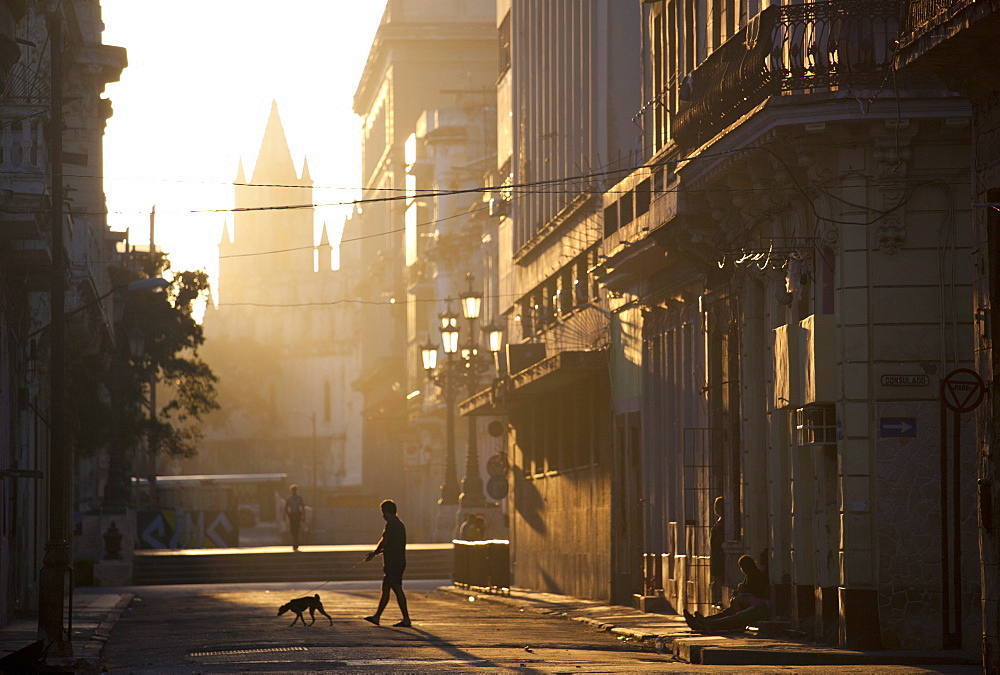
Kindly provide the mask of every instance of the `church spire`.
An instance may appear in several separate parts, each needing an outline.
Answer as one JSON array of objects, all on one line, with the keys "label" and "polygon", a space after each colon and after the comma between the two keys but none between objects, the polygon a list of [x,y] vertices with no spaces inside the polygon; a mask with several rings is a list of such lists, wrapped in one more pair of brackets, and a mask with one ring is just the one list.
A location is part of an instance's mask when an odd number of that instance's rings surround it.
[{"label": "church spire", "polygon": [[253,173],[252,180],[253,184],[265,184],[292,185],[298,181],[294,165],[278,111],[277,102],[273,100],[270,113]]},{"label": "church spire", "polygon": [[320,242],[317,247],[318,270],[321,272],[331,272],[333,263],[333,250],[329,240],[327,225],[324,220]]},{"label": "church spire", "polygon": [[308,164],[308,158],[304,156],[302,167],[302,172],[301,176],[300,181],[303,185],[311,185],[312,182]]},{"label": "church spire", "polygon": [[242,157],[240,157],[238,167],[237,175],[235,179],[234,184],[245,184],[246,182],[244,168],[242,160]]}]

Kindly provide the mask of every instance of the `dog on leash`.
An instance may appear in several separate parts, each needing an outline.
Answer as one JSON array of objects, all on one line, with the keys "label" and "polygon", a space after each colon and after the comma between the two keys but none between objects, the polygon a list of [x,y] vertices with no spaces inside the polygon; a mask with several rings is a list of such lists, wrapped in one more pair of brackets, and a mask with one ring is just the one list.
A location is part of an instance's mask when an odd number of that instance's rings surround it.
[{"label": "dog on leash", "polygon": [[333,625],[332,619],[324,610],[319,594],[315,594],[314,596],[310,596],[294,599],[283,605],[279,609],[277,615],[280,616],[286,612],[291,611],[297,615],[290,626],[294,626],[297,621],[301,620],[305,627],[304,612],[308,610],[312,621],[309,625],[315,624],[315,612],[318,612],[329,619],[331,625]]}]

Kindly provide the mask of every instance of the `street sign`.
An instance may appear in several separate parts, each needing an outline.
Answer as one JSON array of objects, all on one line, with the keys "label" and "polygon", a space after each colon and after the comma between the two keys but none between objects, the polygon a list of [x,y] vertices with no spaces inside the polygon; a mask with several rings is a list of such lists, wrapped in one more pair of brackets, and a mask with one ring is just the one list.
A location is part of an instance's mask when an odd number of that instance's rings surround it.
[{"label": "street sign", "polygon": [[492,477],[487,481],[486,492],[493,500],[500,500],[506,497],[509,491],[509,485],[506,478],[498,477]]},{"label": "street sign", "polygon": [[941,398],[945,405],[952,410],[959,413],[969,412],[977,407],[984,397],[985,387],[984,381],[975,371],[965,368],[960,368],[952,371],[941,381]]},{"label": "street sign", "polygon": [[881,378],[881,384],[884,386],[927,386],[929,383],[929,376],[925,375],[912,375],[890,374],[884,374]]},{"label": "street sign", "polygon": [[880,436],[885,437],[912,437],[916,436],[916,418],[906,418],[880,417]]}]

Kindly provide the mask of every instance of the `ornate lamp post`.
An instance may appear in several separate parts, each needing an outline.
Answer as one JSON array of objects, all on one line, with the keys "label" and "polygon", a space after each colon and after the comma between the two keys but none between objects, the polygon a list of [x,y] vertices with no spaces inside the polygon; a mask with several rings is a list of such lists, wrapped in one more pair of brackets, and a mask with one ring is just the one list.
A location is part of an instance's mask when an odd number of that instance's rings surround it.
[{"label": "ornate lamp post", "polygon": [[[464,383],[470,396],[476,393],[480,374],[489,367],[480,353],[476,332],[476,324],[481,315],[483,296],[472,289],[473,275],[468,274],[469,289],[461,294],[462,316],[469,321],[469,335],[463,346],[459,347],[458,315],[449,309],[439,315],[443,350],[447,360],[438,368],[437,357],[437,345],[429,342],[421,346],[422,365],[429,380],[440,387],[446,410],[446,452],[445,477],[438,504],[459,504],[463,507],[480,507],[485,505],[482,479],[480,474],[475,417],[469,417],[465,470],[460,489],[457,479],[454,424],[455,402],[458,385]],[[494,354],[501,348],[503,333],[492,323],[479,331],[487,336],[489,351]],[[455,359],[456,353],[461,355],[461,360]]]},{"label": "ornate lamp post", "polygon": [[[479,357],[478,344],[475,333],[477,322],[481,314],[483,296],[473,289],[473,276],[467,273],[469,288],[460,295],[463,315],[469,322],[469,335],[466,345],[462,351],[464,376],[469,397],[477,392],[479,370],[483,367]],[[462,482],[462,491],[459,497],[459,502],[462,507],[482,507],[485,503],[482,480],[480,475],[475,416],[469,416],[465,472]]]},{"label": "ornate lamp post", "polygon": [[458,316],[449,308],[439,315],[442,346],[446,356],[446,361],[437,373],[437,346],[429,342],[421,347],[422,364],[429,380],[441,387],[446,411],[446,457],[444,482],[441,486],[441,496],[438,503],[442,505],[454,505],[459,503],[459,490],[455,454],[454,407],[456,393],[455,388],[457,376],[455,370],[454,355],[458,350],[459,331],[458,324]]}]

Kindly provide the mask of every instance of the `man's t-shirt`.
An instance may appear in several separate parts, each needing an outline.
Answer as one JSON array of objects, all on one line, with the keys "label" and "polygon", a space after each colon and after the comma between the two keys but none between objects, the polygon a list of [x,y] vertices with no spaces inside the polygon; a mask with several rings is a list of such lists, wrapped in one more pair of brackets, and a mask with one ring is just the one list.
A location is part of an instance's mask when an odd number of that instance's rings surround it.
[{"label": "man's t-shirt", "polygon": [[405,555],[406,537],[405,526],[397,516],[393,515],[386,522],[381,541],[382,543],[381,547],[385,566],[402,566],[406,564]]},{"label": "man's t-shirt", "polygon": [[301,518],[305,510],[304,501],[301,495],[292,495],[287,498],[285,508],[287,515],[291,518]]}]

